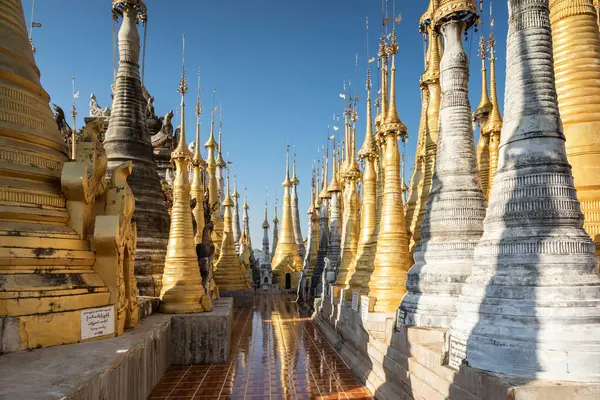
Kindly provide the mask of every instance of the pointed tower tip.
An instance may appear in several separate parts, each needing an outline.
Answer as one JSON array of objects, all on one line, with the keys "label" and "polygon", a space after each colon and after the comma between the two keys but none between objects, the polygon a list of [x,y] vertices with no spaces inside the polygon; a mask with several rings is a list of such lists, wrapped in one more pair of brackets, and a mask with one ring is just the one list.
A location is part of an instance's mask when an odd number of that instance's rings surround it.
[{"label": "pointed tower tip", "polygon": [[291,183],[289,169],[289,144],[286,149],[286,171],[285,178],[282,184],[283,187],[287,187],[291,186]]},{"label": "pointed tower tip", "polygon": [[227,179],[226,186],[226,193],[225,198],[222,204],[223,206],[228,207],[233,206],[234,204],[230,194],[230,173],[229,168],[227,168],[227,172],[226,181]]},{"label": "pointed tower tip", "polygon": [[395,27],[392,31],[390,44],[388,48],[392,58],[392,63],[390,77],[390,91],[389,106],[386,117],[384,120],[384,126],[383,128],[385,132],[397,132],[404,142],[407,137],[407,129],[405,124],[400,120],[397,109],[396,98],[396,76],[395,57],[398,52],[399,48],[397,41]]},{"label": "pointed tower tip", "polygon": [[491,32],[489,38],[490,54],[490,82],[491,104],[491,111],[487,121],[483,128],[484,132],[500,132],[502,128],[503,122],[502,116],[500,112],[497,96],[495,66],[495,38]]},{"label": "pointed tower tip", "polygon": [[234,188],[233,192],[232,197],[237,199],[237,198],[241,197],[240,196],[237,190],[237,175],[234,175]]},{"label": "pointed tower tip", "polygon": [[294,151],[293,167],[293,171],[291,181],[290,181],[292,186],[295,186],[300,182],[296,174],[296,154]]},{"label": "pointed tower tip", "polygon": [[487,81],[487,71],[485,65],[485,61],[487,53],[485,37],[484,39],[483,34],[480,38],[478,55],[481,59],[482,67],[481,66],[482,81],[481,96],[480,101],[478,106],[473,113],[473,119],[480,124],[484,123],[491,111],[492,105],[488,94]]}]

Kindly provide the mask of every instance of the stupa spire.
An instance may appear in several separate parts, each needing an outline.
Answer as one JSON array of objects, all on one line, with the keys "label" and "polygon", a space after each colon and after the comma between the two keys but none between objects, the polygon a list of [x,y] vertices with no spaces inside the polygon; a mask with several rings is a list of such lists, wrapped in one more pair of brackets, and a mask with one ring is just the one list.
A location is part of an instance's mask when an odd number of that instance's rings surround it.
[{"label": "stupa spire", "polygon": [[273,231],[272,247],[273,249],[271,255],[271,259],[275,254],[275,253],[278,241],[279,224],[278,213],[278,203],[277,190],[276,188],[276,193],[274,205]]},{"label": "stupa spire", "polygon": [[263,264],[270,264],[269,236],[269,229],[270,227],[268,219],[268,189],[265,192],[265,217],[262,225],[263,231],[262,249],[264,258]]},{"label": "stupa spire", "polygon": [[200,70],[198,67],[198,92],[195,111],[196,117],[196,134],[194,152],[192,164],[193,166],[193,174],[191,186],[191,195],[192,199],[196,199],[196,206],[192,211],[196,224],[195,241],[196,245],[201,243],[203,230],[205,226],[204,203],[204,181],[203,177],[206,166],[206,161],[202,158],[200,150],[200,117],[202,113],[202,107],[200,99],[200,93],[203,90],[200,85]]},{"label": "stupa spire", "polygon": [[239,198],[240,196],[237,189],[237,177],[238,176],[234,175],[234,180],[233,193],[231,196],[233,199],[233,233],[236,252],[240,255],[240,241],[242,234],[242,230],[240,225],[239,206]]},{"label": "stupa spire", "polygon": [[178,91],[181,95],[181,126],[178,145],[171,154],[171,159],[175,163],[176,175],[173,184],[173,205],[171,214],[172,220],[170,231],[162,283],[161,300],[160,308],[163,313],[190,313],[208,311],[212,309],[210,298],[206,296],[199,270],[195,244],[190,203],[191,197],[188,167],[191,156],[186,144],[185,133],[185,95],[188,89],[185,74],[185,35],[182,37],[182,74]]},{"label": "stupa spire", "polygon": [[473,114],[473,120],[478,124],[480,131],[480,135],[477,146],[477,158],[479,169],[479,175],[481,182],[483,193],[487,197],[489,186],[490,136],[488,131],[484,127],[487,122],[490,113],[493,107],[488,95],[487,86],[487,71],[485,67],[485,61],[487,53],[486,42],[482,32],[479,44],[479,50],[478,54],[481,59],[482,65],[482,87],[481,100],[478,107]]},{"label": "stupa spire", "polygon": [[300,181],[297,177],[296,170],[296,153],[294,150],[292,177],[290,181],[291,189],[292,224],[293,224],[294,235],[300,258],[304,260],[305,253],[305,249],[304,240],[301,229],[301,225],[299,211],[299,206],[297,185],[298,185]]},{"label": "stupa spire", "polygon": [[323,175],[321,183],[322,187],[317,199],[319,220],[318,227],[319,232],[318,247],[315,268],[313,272],[313,278],[311,281],[311,290],[315,297],[321,296],[321,278],[324,266],[324,259],[328,253],[329,225],[329,205],[331,196],[327,189],[328,179],[329,151],[329,141],[332,137],[328,128],[328,136],[324,158],[321,164]]},{"label": "stupa spire", "polygon": [[213,89],[213,105],[211,113],[211,125],[209,138],[205,145],[208,151],[207,158],[208,185],[209,199],[209,204],[211,212],[211,219],[214,225],[211,237],[215,248],[215,259],[219,259],[221,245],[223,241],[223,218],[221,212],[221,204],[216,173],[217,171],[217,167],[215,159],[215,152],[218,146],[214,136],[215,115],[216,109],[214,102],[216,94],[216,89]]},{"label": "stupa spire", "polygon": [[360,233],[357,245],[356,256],[350,268],[354,273],[349,282],[350,289],[361,294],[368,294],[368,284],[373,267],[377,241],[375,233],[376,213],[376,191],[377,189],[375,167],[376,151],[373,140],[373,124],[371,90],[372,86],[370,68],[367,71],[366,87],[367,91],[366,109],[366,125],[365,138],[362,146],[358,154],[359,158],[364,161],[364,170],[362,175],[363,189],[363,193],[361,213]]}]

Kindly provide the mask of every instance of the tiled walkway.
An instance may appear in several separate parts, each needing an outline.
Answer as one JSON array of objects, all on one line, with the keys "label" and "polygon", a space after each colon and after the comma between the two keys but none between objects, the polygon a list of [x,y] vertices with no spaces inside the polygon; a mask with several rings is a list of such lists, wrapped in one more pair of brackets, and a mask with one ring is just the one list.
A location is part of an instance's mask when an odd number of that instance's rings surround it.
[{"label": "tiled walkway", "polygon": [[150,399],[287,399],[372,399],[368,390],[358,383],[347,367],[309,319],[300,317],[292,297],[274,294],[255,296],[253,308],[237,308],[234,314],[233,343],[229,361],[221,364],[182,366],[171,366],[151,395]]}]

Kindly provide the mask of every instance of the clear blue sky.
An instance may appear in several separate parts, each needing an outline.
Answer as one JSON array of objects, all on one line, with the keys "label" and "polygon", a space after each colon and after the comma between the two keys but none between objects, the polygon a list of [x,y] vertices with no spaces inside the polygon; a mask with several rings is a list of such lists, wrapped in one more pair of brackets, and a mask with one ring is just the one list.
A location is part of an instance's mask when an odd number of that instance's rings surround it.
[{"label": "clear blue sky", "polygon": [[[317,154],[317,146],[325,143],[332,113],[342,113],[343,101],[339,98],[344,80],[352,80],[354,88],[360,91],[358,141],[360,146],[364,137],[366,53],[365,16],[369,17],[370,36],[369,57],[375,56],[381,29],[381,2],[376,0],[253,0],[202,1],[192,0],[148,0],[148,28],[145,83],[154,97],[157,114],[162,115],[179,105],[178,85],[181,68],[181,34],[186,33],[186,66],[188,82],[187,111],[188,141],[193,140],[195,119],[193,112],[196,95],[196,69],[202,68],[203,142],[207,139],[213,88],[217,88],[217,103],[223,101],[224,149],[234,163],[241,186],[247,176],[252,239],[255,248],[261,248],[265,185],[269,188],[269,220],[273,219],[273,202],[276,187],[281,198],[286,144],[295,145],[298,158],[299,191],[303,235],[307,234],[306,211],[308,207],[311,165]],[[36,60],[41,72],[43,85],[53,100],[68,112],[71,101],[71,74],[76,74],[76,90],[80,90],[78,127],[88,113],[89,94],[94,92],[101,106],[110,105],[110,86],[113,76],[113,48],[111,1],[37,1],[35,8],[35,20],[43,24],[42,28],[34,30],[34,42],[37,48]],[[399,1],[398,12],[402,14],[402,21],[397,27],[400,50],[397,60],[397,92],[400,117],[408,126],[410,138],[406,146],[407,161],[406,182],[410,179],[420,115],[419,77],[423,72],[423,39],[418,30],[417,21],[429,4],[427,0],[409,2]],[[496,1],[494,5],[499,101],[503,109],[507,16],[506,1]],[[464,47],[471,58],[470,96],[472,108],[478,105],[481,90],[480,61],[476,53],[479,34],[471,32]],[[485,2],[483,19],[486,35],[489,31],[489,3]],[[27,22],[31,15],[31,0],[23,0]],[[355,53],[360,55],[357,75],[355,71]]]}]

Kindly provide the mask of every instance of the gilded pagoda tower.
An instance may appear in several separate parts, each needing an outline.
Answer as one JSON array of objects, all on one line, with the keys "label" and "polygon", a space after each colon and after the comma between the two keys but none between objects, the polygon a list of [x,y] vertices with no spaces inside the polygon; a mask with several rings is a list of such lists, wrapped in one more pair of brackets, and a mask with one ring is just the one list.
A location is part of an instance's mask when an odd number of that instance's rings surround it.
[{"label": "gilded pagoda tower", "polygon": [[489,36],[490,77],[490,97],[492,105],[492,109],[485,124],[482,128],[489,137],[489,166],[488,187],[487,194],[484,190],[484,198],[488,199],[492,189],[494,177],[498,163],[500,136],[503,122],[497,97],[496,76],[496,71],[495,64],[496,60],[495,53],[495,39],[492,32]]},{"label": "gilded pagoda tower", "polygon": [[242,224],[242,234],[244,234],[245,235],[247,239],[247,243],[250,248],[251,252],[252,250],[252,245],[250,232],[249,225],[249,206],[247,202],[247,188],[245,188],[244,193],[244,203],[242,207],[243,211]]},{"label": "gilded pagoda tower", "polygon": [[139,70],[140,40],[136,25],[139,20],[146,20],[146,6],[142,0],[126,0],[113,3],[113,13],[115,17],[122,15],[123,21],[118,33],[119,60],[117,77],[114,85],[112,111],[105,137],[104,146],[108,159],[109,170],[122,163],[131,160],[133,169],[128,181],[136,200],[136,206],[133,219],[136,224],[138,237],[135,266],[135,272],[140,295],[157,297],[160,293],[169,231],[169,217],[164,198],[156,165],[153,158],[153,148],[145,121],[145,105],[142,100],[142,89]]},{"label": "gilded pagoda tower", "polygon": [[554,60],[554,69],[559,108],[566,140],[566,148],[568,160],[571,165],[577,193],[585,219],[584,227],[596,244],[596,252],[600,256],[600,185],[598,181],[598,173],[600,166],[600,40],[596,11],[592,0],[567,1],[559,0],[549,0]]},{"label": "gilded pagoda tower", "polygon": [[[345,193],[344,209],[343,234],[341,238],[344,244],[341,250],[340,259],[340,264],[335,284],[339,289],[350,289],[350,280],[355,271],[355,262],[358,244],[360,216],[359,215],[359,197],[357,189],[357,182],[361,177],[361,173],[356,160],[356,140],[355,135],[356,131],[349,126],[349,134],[347,140],[347,152],[346,157],[347,159],[346,168],[341,172],[345,182]],[[349,300],[352,296],[352,291],[346,290],[345,300]],[[356,124],[357,116],[355,109],[352,114],[352,120]]]},{"label": "gilded pagoda tower", "polygon": [[407,230],[410,237],[409,247],[413,253],[416,245],[420,244],[422,225],[431,189],[437,149],[437,144],[439,133],[439,117],[441,96],[440,81],[440,33],[435,30],[432,21],[432,16],[439,2],[438,0],[431,0],[427,12],[422,16],[420,25],[423,32],[427,32],[428,42],[426,69],[421,79],[421,89],[423,94],[421,119],[420,123],[418,145],[416,156],[414,173],[409,186],[409,197],[406,218]]},{"label": "gilded pagoda tower", "polygon": [[304,260],[305,254],[305,247],[303,235],[302,235],[300,218],[298,202],[298,196],[297,187],[300,181],[297,177],[296,170],[296,155],[294,154],[292,177],[290,182],[291,184],[291,198],[292,214],[292,218],[294,233],[295,238],[300,258]]},{"label": "gilded pagoda tower", "polygon": [[236,252],[240,255],[239,247],[240,249],[240,242],[242,231],[240,224],[239,209],[239,198],[240,196],[237,189],[237,176],[234,176],[234,188],[233,193],[231,196],[233,199],[233,233]]},{"label": "gilded pagoda tower", "polygon": [[244,290],[248,288],[246,280],[246,273],[239,261],[236,251],[234,243],[232,223],[232,214],[233,202],[229,193],[229,173],[227,173],[227,189],[225,199],[222,206],[225,206],[223,240],[220,255],[215,265],[214,279],[220,291]]},{"label": "gilded pagoda tower", "polygon": [[484,128],[493,107],[488,94],[487,83],[487,71],[485,62],[487,52],[485,39],[482,32],[479,43],[479,50],[478,54],[481,59],[481,88],[481,94],[480,103],[473,113],[473,120],[479,127],[480,134],[477,146],[477,161],[480,179],[483,192],[486,199],[489,188],[490,160],[490,133]]},{"label": "gilded pagoda tower", "polygon": [[301,272],[302,262],[299,256],[292,224],[292,213],[290,189],[291,185],[289,166],[289,149],[286,150],[286,175],[283,184],[284,190],[281,227],[281,232],[272,261],[272,270],[275,277],[277,277],[280,287],[287,289],[291,289],[295,287],[298,280],[296,273]]},{"label": "gilded pagoda tower", "polygon": [[397,308],[405,291],[406,274],[412,261],[408,248],[408,239],[405,227],[404,212],[400,179],[400,160],[398,146],[398,139],[406,140],[407,134],[406,126],[400,120],[396,106],[396,77],[395,56],[398,51],[395,28],[393,28],[388,52],[391,54],[392,62],[390,81],[390,104],[382,124],[380,136],[383,159],[379,162],[383,162],[383,195],[380,227],[377,242],[377,249],[374,261],[374,267],[369,284],[369,296],[375,299],[373,312],[391,312]]},{"label": "gilded pagoda tower", "polygon": [[194,313],[211,311],[212,307],[210,297],[206,295],[199,270],[192,221],[192,211],[190,207],[191,193],[191,185],[189,179],[189,164],[192,158],[186,143],[185,132],[185,95],[187,91],[187,85],[184,68],[182,62],[182,75],[178,91],[181,95],[181,128],[177,147],[173,151],[171,157],[175,167],[175,177],[173,181],[173,203],[170,230],[162,284],[160,310],[165,313]]},{"label": "gilded pagoda tower", "polygon": [[192,211],[196,225],[195,240],[196,245],[202,243],[202,236],[205,225],[204,205],[205,195],[204,175],[207,165],[206,161],[202,158],[200,150],[200,117],[202,113],[202,107],[200,99],[200,93],[202,89],[200,87],[200,70],[198,70],[198,93],[195,110],[196,118],[196,137],[194,142],[194,151],[192,165],[191,199],[196,199],[196,206]]},{"label": "gilded pagoda tower", "polygon": [[212,239],[215,249],[214,259],[219,260],[221,245],[223,241],[223,234],[224,224],[221,212],[221,205],[219,197],[216,174],[217,168],[215,157],[215,151],[217,147],[217,143],[214,137],[214,124],[216,107],[215,109],[214,106],[211,115],[211,126],[209,140],[204,144],[208,151],[207,158],[208,185],[209,199],[209,205],[211,213],[211,221],[213,222],[214,226],[212,233]]},{"label": "gilded pagoda tower", "polygon": [[273,229],[272,248],[271,259],[274,257],[279,237],[279,229],[278,208],[278,200],[276,195],[276,197],[274,207]]},{"label": "gilded pagoda tower", "polygon": [[364,141],[358,155],[364,162],[364,170],[362,175],[363,189],[363,193],[361,215],[360,232],[354,264],[351,268],[355,271],[350,280],[350,288],[354,291],[364,294],[368,294],[368,284],[373,267],[377,244],[375,228],[376,222],[376,215],[377,179],[375,169],[375,164],[377,156],[377,149],[374,142],[373,133],[373,124],[371,94],[371,80],[370,71],[368,68],[367,73],[367,106],[366,131]]},{"label": "gilded pagoda tower", "polygon": [[224,172],[227,167],[227,164],[223,158],[222,153],[222,131],[223,123],[222,121],[223,109],[221,104],[220,111],[219,127],[218,140],[218,144],[215,162],[217,167],[216,172],[216,179],[217,183],[218,191],[219,204],[221,204],[221,213],[224,213],[224,208],[223,203],[225,196],[225,176]]}]

